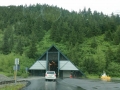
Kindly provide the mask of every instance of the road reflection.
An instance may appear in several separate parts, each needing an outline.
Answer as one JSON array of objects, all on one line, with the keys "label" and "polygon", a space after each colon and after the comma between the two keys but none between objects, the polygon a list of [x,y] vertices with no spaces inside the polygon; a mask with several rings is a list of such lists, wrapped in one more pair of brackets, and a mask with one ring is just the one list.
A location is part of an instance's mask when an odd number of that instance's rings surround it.
[{"label": "road reflection", "polygon": [[57,86],[55,85],[57,85],[55,81],[45,81],[45,90],[57,90]]},{"label": "road reflection", "polygon": [[68,79],[62,79],[64,80],[59,79],[55,81],[45,81],[45,79],[43,78],[41,79],[34,79],[30,80],[30,85],[27,86],[21,89],[22,90],[120,90],[120,80],[112,80],[109,82],[98,80],[81,79],[70,79],[66,78]]},{"label": "road reflection", "polygon": [[59,83],[56,81],[57,82],[53,81],[45,81],[45,85],[44,90],[85,90],[80,87],[71,86],[64,83]]}]

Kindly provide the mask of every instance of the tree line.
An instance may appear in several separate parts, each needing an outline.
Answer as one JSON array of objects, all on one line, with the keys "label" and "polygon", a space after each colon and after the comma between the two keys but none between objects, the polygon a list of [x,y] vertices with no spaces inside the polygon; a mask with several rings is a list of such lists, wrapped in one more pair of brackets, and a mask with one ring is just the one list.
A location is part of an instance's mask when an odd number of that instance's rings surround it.
[{"label": "tree line", "polygon": [[[49,39],[54,42],[57,43],[61,43],[65,45],[67,50],[68,51],[63,51],[72,61],[80,68],[88,73],[98,73],[104,69],[108,71],[113,70],[116,72],[120,69],[119,66],[120,61],[119,57],[120,47],[119,48],[120,40],[120,16],[118,15],[114,15],[114,13],[111,13],[111,15],[106,15],[101,12],[97,12],[97,11],[92,12],[90,8],[88,9],[84,8],[84,9],[77,12],[73,11],[69,12],[69,11],[62,8],[58,8],[57,6],[50,6],[46,4],[42,5],[38,4],[35,5],[23,6],[24,5],[16,6],[1,6],[0,9],[0,33],[1,31],[0,38],[1,36],[0,43],[0,53],[4,55],[8,55],[12,53],[19,54],[21,57],[24,53],[24,55],[29,58],[35,59],[39,56],[38,49],[38,45],[43,39],[46,33],[46,32],[50,31],[49,35]],[[112,47],[106,46],[109,49],[102,50],[104,51],[100,52],[104,54],[104,59],[101,58],[97,53],[98,48],[100,45],[96,39],[99,35],[103,37],[103,42],[107,42],[112,46],[117,46],[117,48],[115,51]],[[89,51],[85,51],[84,46],[87,46],[83,43],[90,38],[94,38],[93,39],[89,45],[88,50]],[[87,56],[86,54],[90,53],[91,54]],[[101,63],[100,65],[100,61],[104,64],[102,65]],[[110,72],[112,76],[114,73]],[[116,74],[120,76],[120,73]],[[40,48],[42,48],[42,44],[41,46]],[[117,68],[116,70],[114,69]]]}]

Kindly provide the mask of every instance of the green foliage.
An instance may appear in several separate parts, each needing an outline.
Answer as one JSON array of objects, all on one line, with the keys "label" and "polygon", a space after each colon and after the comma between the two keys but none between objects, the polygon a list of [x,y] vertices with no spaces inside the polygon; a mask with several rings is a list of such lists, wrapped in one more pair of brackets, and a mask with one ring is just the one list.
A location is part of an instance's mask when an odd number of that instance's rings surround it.
[{"label": "green foliage", "polygon": [[119,25],[117,29],[115,33],[114,31],[114,43],[115,45],[119,45],[120,43],[120,27]]},{"label": "green foliage", "polygon": [[14,52],[18,54],[22,55],[23,51],[23,46],[22,39],[24,38],[20,37],[19,38],[15,47]]},{"label": "green foliage", "polygon": [[95,72],[97,72],[97,66],[94,59],[95,58],[89,57],[85,59],[83,63],[83,64],[85,68],[85,70],[87,70],[89,74],[91,74]]},{"label": "green foliage", "polygon": [[[23,54],[22,56],[12,53],[8,55],[6,55],[0,54],[0,58],[1,56],[0,61],[0,67],[2,72],[6,72],[8,76],[12,76],[11,75],[13,76],[14,74],[13,65],[14,67],[14,62],[15,58],[19,58],[20,66],[20,70],[18,71],[18,75],[21,75],[23,71],[24,72],[25,72],[25,68],[28,67],[29,67],[33,64],[34,60],[33,59],[29,59],[29,58],[24,56]],[[9,68],[8,69],[8,67],[9,67]]]},{"label": "green foliage", "polygon": [[97,47],[97,43],[95,39],[96,38],[94,38],[91,44],[92,49],[93,48],[96,48]]},{"label": "green foliage", "polygon": [[7,73],[6,76],[11,77],[15,75],[11,72],[12,73]]},{"label": "green foliage", "polygon": [[49,21],[54,22],[58,20],[60,18],[61,14],[61,10],[59,8],[51,6],[46,5],[44,6],[43,7],[41,11],[42,13],[42,17],[45,21]]},{"label": "green foliage", "polygon": [[[5,7],[1,6],[0,9],[1,14],[0,15],[0,71],[8,73],[11,75],[13,74],[13,69],[14,61],[15,57],[20,59],[20,71],[18,71],[18,75],[20,75],[27,76],[23,74],[25,72],[25,68],[31,66],[35,60],[47,50],[51,45],[55,45],[57,47],[80,69],[84,72],[86,72],[92,74],[98,74],[102,72],[104,70],[106,70],[113,75],[116,75],[110,71],[114,68],[112,66],[111,69],[109,65],[114,65],[118,67],[116,63],[120,63],[119,55],[120,51],[118,46],[120,42],[120,16],[118,15],[111,14],[111,16],[105,15],[102,12],[100,13],[96,11],[92,12],[90,8],[88,10],[85,8],[79,12],[75,12],[75,11],[70,12],[64,9],[53,6],[36,4],[36,5],[25,6],[19,5],[21,6],[7,6]],[[118,72],[117,76],[120,73]]]},{"label": "green foliage", "polygon": [[36,58],[36,54],[37,50],[35,39],[36,39],[35,36],[35,34],[32,34],[30,44],[27,54],[28,57],[31,58]]},{"label": "green foliage", "polygon": [[110,64],[108,66],[107,73],[112,76],[120,77],[120,73],[119,72],[120,68],[120,64],[114,62],[110,62]]},{"label": "green foliage", "polygon": [[21,75],[23,78],[27,78],[29,74],[28,73],[24,73]]},{"label": "green foliage", "polygon": [[19,83],[21,84],[13,85],[15,84],[11,85],[10,84],[8,85],[3,86],[5,87],[0,87],[0,90],[18,90],[24,87],[26,85]]},{"label": "green foliage", "polygon": [[110,63],[111,62],[115,60],[115,56],[113,52],[109,46],[108,49],[106,52],[106,68],[107,70],[108,66]]},{"label": "green foliage", "polygon": [[11,27],[8,27],[4,32],[3,42],[2,49],[3,54],[9,54],[10,52],[10,45],[11,47],[9,40],[9,39],[11,35],[12,30]]},{"label": "green foliage", "polygon": [[112,41],[113,40],[112,33],[109,31],[111,30],[105,32],[105,38],[103,38],[107,41]]},{"label": "green foliage", "polygon": [[87,78],[92,79],[98,79],[99,77],[99,75],[97,74],[87,74],[89,73],[85,74],[87,77]]},{"label": "green foliage", "polygon": [[120,63],[120,45],[119,45],[117,50],[116,53],[116,57],[115,62]]}]

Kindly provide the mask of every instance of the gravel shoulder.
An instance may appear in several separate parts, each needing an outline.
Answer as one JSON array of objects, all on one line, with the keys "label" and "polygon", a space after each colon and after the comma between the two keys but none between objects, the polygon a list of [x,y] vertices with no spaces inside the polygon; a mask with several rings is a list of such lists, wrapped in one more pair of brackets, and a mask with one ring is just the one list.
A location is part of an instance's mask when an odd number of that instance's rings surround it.
[{"label": "gravel shoulder", "polygon": [[0,82],[3,81],[13,80],[13,78],[8,77],[4,75],[0,74]]},{"label": "gravel shoulder", "polygon": [[[32,77],[32,76],[25,78],[17,76],[17,81],[24,80],[30,80],[43,78],[45,77],[36,76]],[[3,81],[15,80],[14,79],[14,77],[8,77],[4,75],[0,74],[0,82]]]}]

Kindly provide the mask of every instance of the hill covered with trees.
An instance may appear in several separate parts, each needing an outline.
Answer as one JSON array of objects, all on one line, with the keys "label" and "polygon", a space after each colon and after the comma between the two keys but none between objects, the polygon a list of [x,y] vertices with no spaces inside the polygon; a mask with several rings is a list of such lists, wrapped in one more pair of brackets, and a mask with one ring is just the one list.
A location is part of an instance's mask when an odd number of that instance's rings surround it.
[{"label": "hill covered with trees", "polygon": [[119,77],[120,75],[120,20],[120,16],[118,15],[111,14],[111,16],[106,15],[101,12],[97,12],[97,11],[92,12],[90,8],[89,9],[83,8],[85,9],[78,12],[73,11],[69,12],[69,11],[62,8],[58,8],[57,6],[53,6],[36,4],[36,5],[25,6],[19,5],[21,6],[1,6],[0,9],[0,65],[0,71],[8,73],[9,75],[13,74],[13,69],[14,61],[15,57],[20,59],[20,70],[18,74],[21,75],[25,72],[25,67],[30,67],[50,46],[54,44],[55,45],[79,68],[85,73],[88,74],[101,74],[103,70],[107,72],[110,75]]}]

